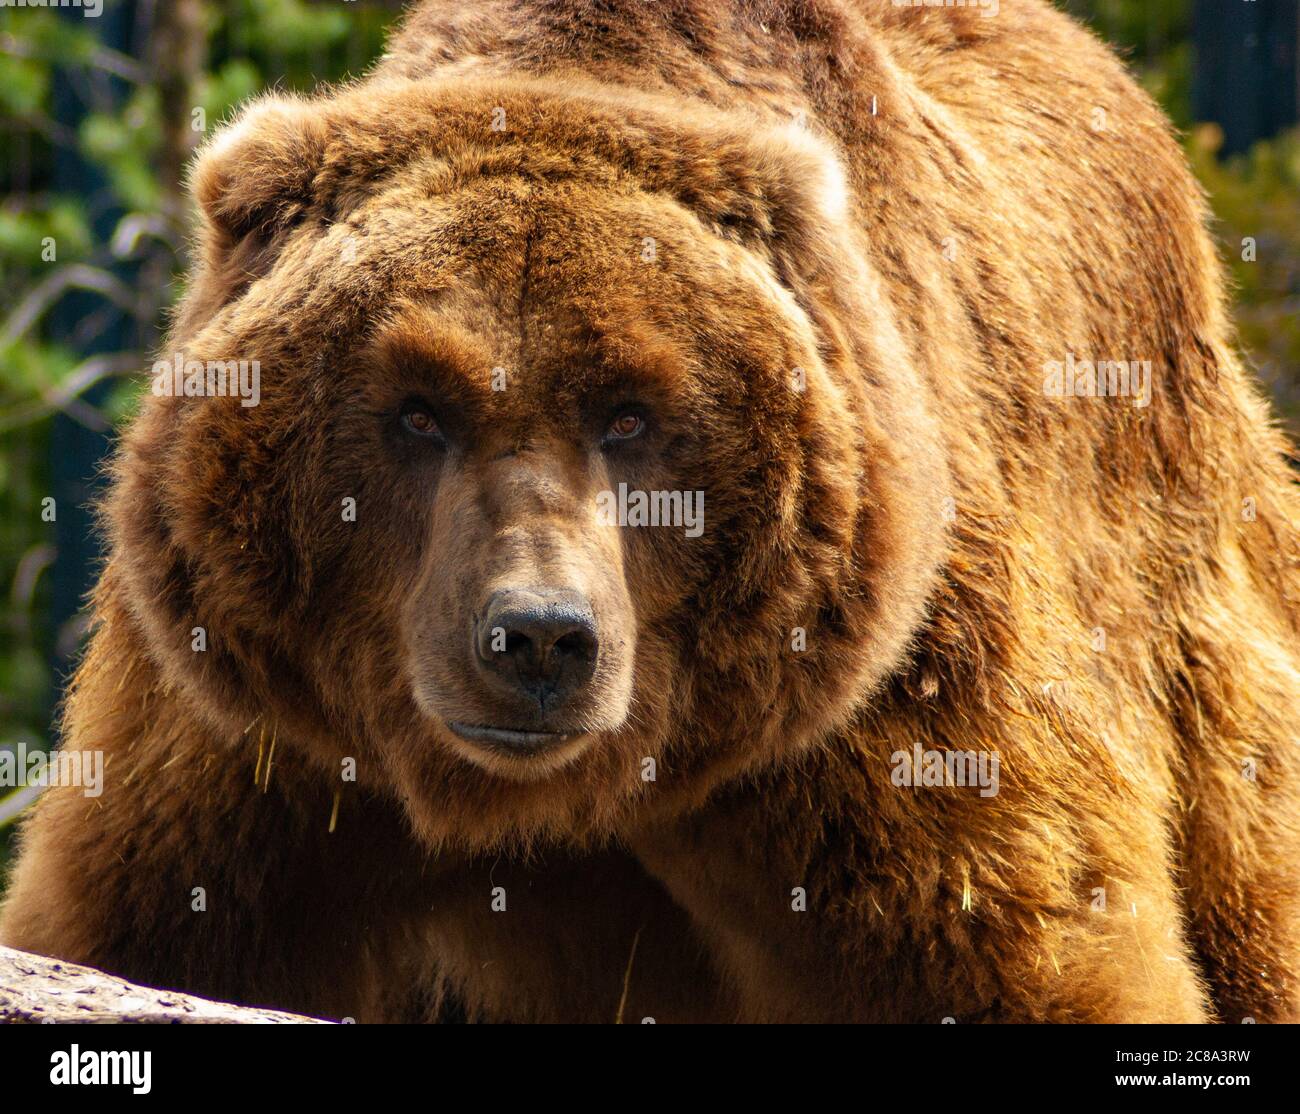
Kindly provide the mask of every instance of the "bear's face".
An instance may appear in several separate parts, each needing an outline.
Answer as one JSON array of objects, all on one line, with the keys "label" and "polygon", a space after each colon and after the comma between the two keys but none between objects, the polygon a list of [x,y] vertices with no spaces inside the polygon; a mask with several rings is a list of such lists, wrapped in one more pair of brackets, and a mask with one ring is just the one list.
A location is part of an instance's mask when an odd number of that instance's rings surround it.
[{"label": "bear's face", "polygon": [[[609,831],[640,810],[688,805],[720,779],[812,742],[848,717],[899,662],[920,620],[938,559],[943,468],[920,388],[852,256],[837,249],[835,176],[792,141],[708,133],[699,146],[658,119],[600,121],[527,88],[475,98],[416,83],[391,93],[398,105],[274,102],[246,119],[200,161],[194,186],[209,219],[205,256],[172,337],[184,361],[257,360],[261,373],[258,405],[210,397],[153,398],[128,439],[110,512],[119,573],[156,658],[222,732],[259,720],[324,768],[353,756],[364,780],[393,790],[426,840],[487,847],[513,837]],[[485,124],[501,103],[518,132],[495,137]]]},{"label": "bear's face", "polygon": [[[542,189],[479,180],[432,218],[428,240],[439,244],[439,228],[456,229],[473,249],[440,247],[425,260],[433,291],[408,291],[359,354],[356,411],[378,421],[351,431],[368,469],[384,469],[382,521],[410,526],[402,607],[393,615],[407,683],[429,732],[455,754],[503,779],[532,781],[550,775],[611,736],[642,732],[670,690],[702,603],[769,510],[753,506],[752,492],[785,486],[800,408],[789,370],[815,359],[755,267],[748,275],[739,248],[705,243],[683,214],[657,212],[643,197],[611,195],[606,187],[572,183]],[[357,530],[355,577],[372,578],[374,549],[389,544]],[[718,320],[698,321],[679,307],[705,304],[728,308]],[[493,238],[502,246],[485,261],[478,247]],[[709,251],[717,265],[700,266]]]}]

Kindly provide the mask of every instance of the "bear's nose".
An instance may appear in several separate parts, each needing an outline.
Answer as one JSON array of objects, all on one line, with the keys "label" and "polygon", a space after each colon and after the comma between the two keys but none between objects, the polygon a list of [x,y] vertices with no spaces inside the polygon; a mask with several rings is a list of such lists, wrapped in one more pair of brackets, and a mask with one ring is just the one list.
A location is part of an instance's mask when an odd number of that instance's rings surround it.
[{"label": "bear's nose", "polygon": [[493,592],[478,623],[475,638],[479,668],[499,683],[504,683],[537,701],[545,712],[553,711],[582,689],[594,673],[598,649],[597,629],[592,609],[583,594],[570,590],[528,589],[506,589]]}]

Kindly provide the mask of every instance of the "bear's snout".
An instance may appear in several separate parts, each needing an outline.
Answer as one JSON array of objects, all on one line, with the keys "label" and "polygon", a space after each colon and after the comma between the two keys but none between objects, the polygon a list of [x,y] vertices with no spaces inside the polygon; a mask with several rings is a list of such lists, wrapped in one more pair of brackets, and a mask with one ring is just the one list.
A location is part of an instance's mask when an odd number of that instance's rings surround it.
[{"label": "bear's snout", "polygon": [[491,595],[474,632],[477,670],[490,687],[507,690],[509,695],[535,702],[543,718],[559,713],[585,690],[594,675],[599,646],[596,621],[588,600],[582,593],[567,589],[528,588],[498,590]]}]

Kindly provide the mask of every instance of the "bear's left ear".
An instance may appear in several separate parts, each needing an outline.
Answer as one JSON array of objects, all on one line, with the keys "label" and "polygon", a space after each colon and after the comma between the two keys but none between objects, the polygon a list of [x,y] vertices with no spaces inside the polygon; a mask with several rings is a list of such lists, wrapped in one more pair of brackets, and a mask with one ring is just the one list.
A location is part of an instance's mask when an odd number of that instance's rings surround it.
[{"label": "bear's left ear", "polygon": [[831,146],[802,127],[791,124],[747,138],[745,149],[736,154],[753,168],[754,182],[748,200],[753,210],[752,220],[757,225],[767,222],[764,230],[776,239],[796,241],[802,236],[822,236],[842,227],[848,216],[849,190],[843,167]]},{"label": "bear's left ear", "polygon": [[804,128],[793,124],[766,134],[755,141],[766,194],[764,202],[769,227],[765,229],[768,245],[780,276],[788,282],[818,270],[842,244],[850,226],[850,192],[843,165],[829,144],[815,137]]},{"label": "bear's left ear", "polygon": [[831,144],[794,123],[783,127],[737,131],[730,122],[723,126],[680,129],[660,148],[658,163],[641,167],[642,174],[659,187],[673,192],[681,202],[724,235],[765,251],[773,260],[782,280],[792,283],[820,267],[842,242],[849,221],[850,193],[844,170]]},{"label": "bear's left ear", "polygon": [[313,201],[313,184],[325,160],[330,130],[326,105],[290,96],[272,95],[251,103],[201,150],[191,169],[190,188],[209,229],[232,244],[250,236],[265,242],[292,225]]}]

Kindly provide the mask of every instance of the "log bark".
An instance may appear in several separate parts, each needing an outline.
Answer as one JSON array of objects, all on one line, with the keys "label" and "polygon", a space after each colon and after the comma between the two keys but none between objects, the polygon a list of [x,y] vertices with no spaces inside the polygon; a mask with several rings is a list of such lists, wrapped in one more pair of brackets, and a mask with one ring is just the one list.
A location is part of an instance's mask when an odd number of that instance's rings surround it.
[{"label": "log bark", "polygon": [[141,987],[96,969],[0,946],[0,1023],[259,1024],[330,1024],[322,1020],[289,1013],[246,1007],[214,1001],[182,993]]}]

